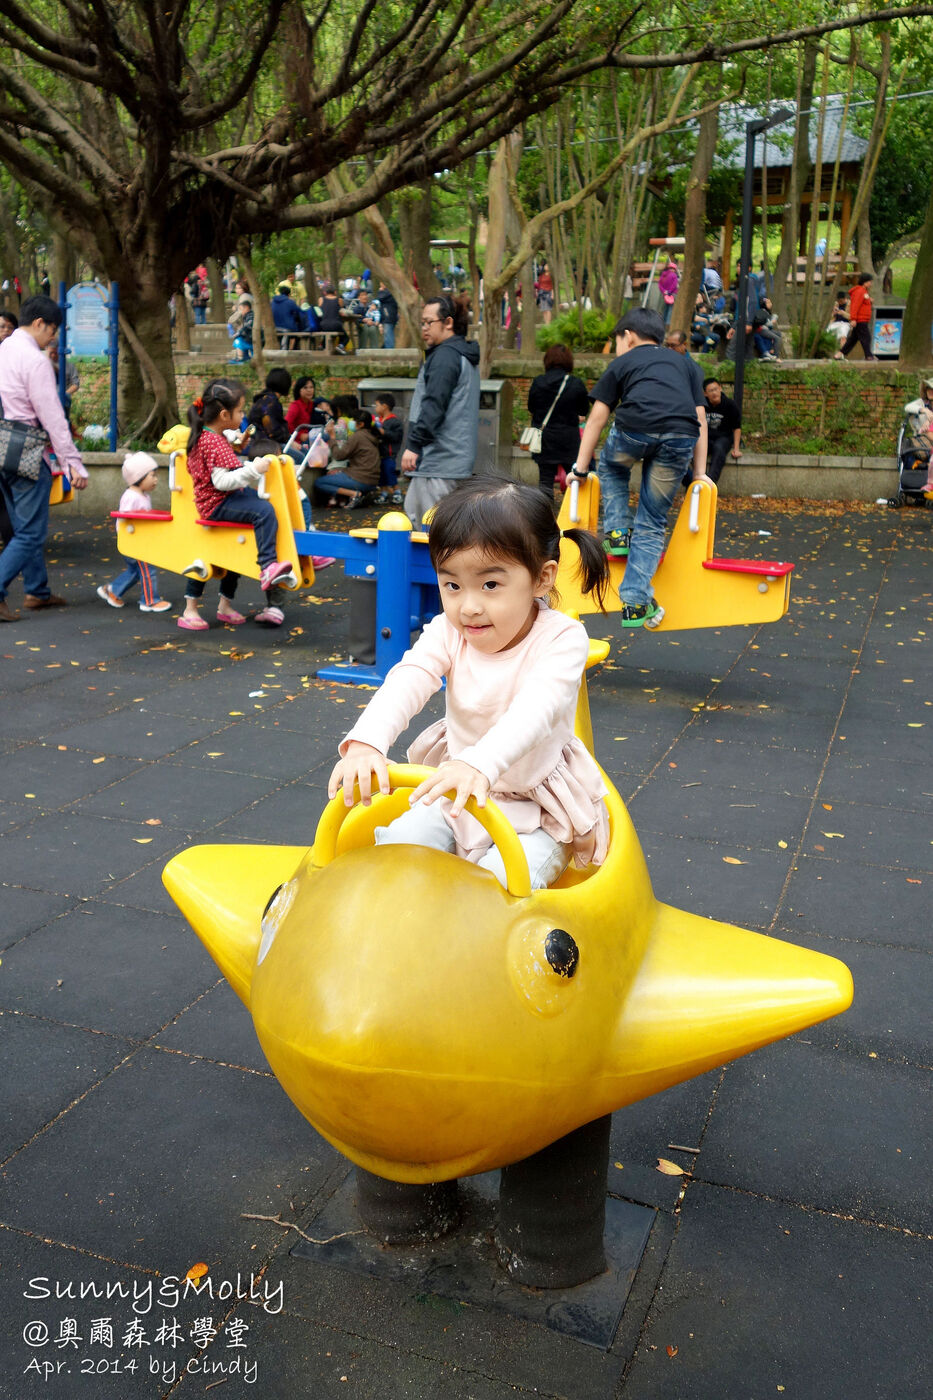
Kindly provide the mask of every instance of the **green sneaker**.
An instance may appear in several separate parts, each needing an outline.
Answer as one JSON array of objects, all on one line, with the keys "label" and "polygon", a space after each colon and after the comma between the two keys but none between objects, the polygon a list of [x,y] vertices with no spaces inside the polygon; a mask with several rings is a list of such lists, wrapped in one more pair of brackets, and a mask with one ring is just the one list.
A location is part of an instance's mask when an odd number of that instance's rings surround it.
[{"label": "green sneaker", "polygon": [[618,557],[626,557],[629,552],[632,531],[611,530],[603,543],[604,551],[611,556]]},{"label": "green sneaker", "polygon": [[622,628],[644,627],[652,630],[659,626],[664,616],[664,610],[653,597],[647,604],[634,605],[623,603],[620,616]]}]

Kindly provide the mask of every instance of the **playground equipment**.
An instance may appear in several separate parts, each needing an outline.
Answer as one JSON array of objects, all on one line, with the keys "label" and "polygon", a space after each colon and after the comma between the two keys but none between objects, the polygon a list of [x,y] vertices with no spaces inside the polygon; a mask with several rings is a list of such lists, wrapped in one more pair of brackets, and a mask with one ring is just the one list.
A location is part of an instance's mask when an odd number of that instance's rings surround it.
[{"label": "playground equipment", "polygon": [[50,506],[69,503],[73,500],[74,492],[69,478],[64,473],[55,473],[52,478],[49,502]]},{"label": "playground equipment", "polygon": [[[792,563],[727,559],[714,556],[717,488],[711,481],[694,481],[688,488],[666,550],[653,579],[653,593],[665,613],[657,631],[768,623],[779,620],[788,611]],[[591,472],[583,483],[575,479],[565,495],[559,519],[562,530],[577,526],[596,531],[599,502],[599,478]],[[577,579],[579,552],[571,540],[562,540],[560,565],[556,582],[563,609],[586,613],[597,611],[594,601],[581,593]],[[618,589],[624,577],[626,559],[609,556],[612,585],[605,598],[606,611],[621,610]]]},{"label": "playground equipment", "polygon": [[[181,432],[187,438],[188,429],[173,429],[160,444],[160,450],[170,450],[169,477],[170,511],[110,512],[117,523],[117,544],[122,555],[204,581],[230,569],[257,580],[260,575],[252,526],[238,522],[214,521],[201,518],[195,505],[193,483],[186,467],[186,454],[176,446]],[[293,561],[296,570],[278,582],[285,588],[310,587],[315,579],[310,557],[303,552],[298,537],[304,525],[292,459],[279,457],[271,459],[269,469],[260,486],[260,494],[272,502],[278,521],[276,557]]]},{"label": "playground equipment", "polygon": [[603,867],[566,871],[552,888],[531,892],[525,855],[510,825],[494,804],[470,809],[492,836],[504,858],[509,889],[468,861],[427,848],[373,847],[373,829],[396,816],[428,769],[391,767],[392,794],[349,811],[340,795],[325,808],[312,846],[200,846],[173,857],[162,877],[168,890],[252,1015],[262,1048],[287,1094],[321,1134],[360,1167],[395,1182],[438,1182],[519,1161],[592,1120],[847,1009],[853,994],[850,973],[838,960],[774,939],[657,903],[636,834],[619,794],[607,781],[612,837]]}]

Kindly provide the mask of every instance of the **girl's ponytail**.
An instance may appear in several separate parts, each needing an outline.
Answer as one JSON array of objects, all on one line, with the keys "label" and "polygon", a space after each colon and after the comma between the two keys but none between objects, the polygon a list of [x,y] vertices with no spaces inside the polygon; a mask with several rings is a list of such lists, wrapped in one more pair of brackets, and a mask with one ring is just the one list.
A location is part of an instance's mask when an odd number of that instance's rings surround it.
[{"label": "girl's ponytail", "polygon": [[610,568],[606,553],[602,545],[592,532],[584,529],[572,528],[561,532],[563,538],[571,540],[578,548],[580,560],[581,592],[588,594],[592,593],[600,610],[604,612],[604,597],[610,582]]},{"label": "girl's ponytail", "polygon": [[190,430],[187,448],[189,455],[196,445],[205,426],[203,415],[204,403],[200,396],[194,400],[187,413],[187,419]]}]

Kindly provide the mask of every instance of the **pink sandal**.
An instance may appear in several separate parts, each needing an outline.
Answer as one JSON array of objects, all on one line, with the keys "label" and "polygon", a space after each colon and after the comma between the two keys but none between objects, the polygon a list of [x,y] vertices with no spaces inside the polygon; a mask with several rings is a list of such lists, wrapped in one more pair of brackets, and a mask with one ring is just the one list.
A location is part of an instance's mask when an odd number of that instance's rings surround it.
[{"label": "pink sandal", "polygon": [[246,617],[235,610],[228,612],[217,612],[217,620],[222,624],[235,626],[245,623]]},{"label": "pink sandal", "polygon": [[201,617],[193,618],[182,615],[177,620],[177,626],[185,630],[192,630],[197,631],[209,629],[209,623]]},{"label": "pink sandal", "polygon": [[316,570],[320,570],[330,566],[336,562],[336,558],[331,556],[311,556],[312,567]]},{"label": "pink sandal", "polygon": [[270,604],[258,613],[254,615],[254,621],[258,623],[273,626],[280,626],[284,621],[284,614],[281,609]]}]

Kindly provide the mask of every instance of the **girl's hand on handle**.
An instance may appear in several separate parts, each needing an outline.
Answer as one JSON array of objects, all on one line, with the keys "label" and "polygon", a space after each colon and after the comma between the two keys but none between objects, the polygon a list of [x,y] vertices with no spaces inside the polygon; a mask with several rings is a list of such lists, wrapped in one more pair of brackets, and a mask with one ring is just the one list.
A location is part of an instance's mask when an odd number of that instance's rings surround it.
[{"label": "girl's hand on handle", "polygon": [[410,804],[421,801],[429,805],[452,790],[456,793],[450,813],[452,817],[459,816],[469,797],[473,795],[479,807],[484,807],[490,791],[490,782],[480,771],[465,763],[457,760],[448,760],[439,766],[434,774],[413,790],[410,797]]},{"label": "girl's hand on handle", "polygon": [[371,805],[373,773],[376,777],[378,789],[382,794],[389,794],[390,788],[386,756],[373,747],[357,741],[351,741],[346,754],[335,766],[328,783],[328,797],[333,800],[342,785],[345,805],[349,807],[354,806],[354,785],[359,784],[361,802],[365,806]]}]

